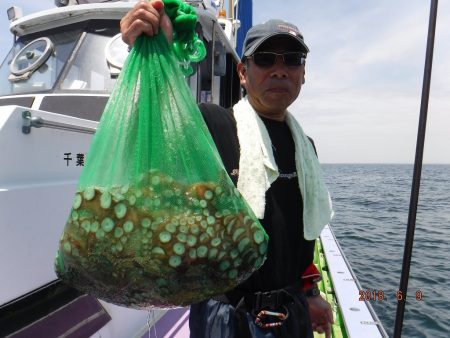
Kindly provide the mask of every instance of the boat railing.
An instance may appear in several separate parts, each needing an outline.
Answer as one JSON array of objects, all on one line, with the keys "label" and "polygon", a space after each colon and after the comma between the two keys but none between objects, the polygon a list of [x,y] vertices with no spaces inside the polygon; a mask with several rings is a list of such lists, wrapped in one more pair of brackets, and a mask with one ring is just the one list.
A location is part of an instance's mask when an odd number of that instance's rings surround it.
[{"label": "boat railing", "polygon": [[368,301],[361,302],[358,298],[359,292],[362,288],[344,253],[337,240],[332,228],[328,224],[322,232],[320,236],[322,249],[326,260],[327,270],[331,278],[336,299],[342,313],[345,329],[348,337],[359,337],[363,336],[367,338],[387,338],[389,337],[382,324],[371,305]]},{"label": "boat railing", "polygon": [[90,134],[95,134],[96,128],[82,126],[71,124],[64,123],[56,121],[52,121],[48,119],[44,119],[38,116],[33,116],[30,111],[23,111],[22,114],[23,123],[22,126],[22,132],[25,134],[29,134],[32,127],[39,128],[49,128],[63,130],[78,132]]}]

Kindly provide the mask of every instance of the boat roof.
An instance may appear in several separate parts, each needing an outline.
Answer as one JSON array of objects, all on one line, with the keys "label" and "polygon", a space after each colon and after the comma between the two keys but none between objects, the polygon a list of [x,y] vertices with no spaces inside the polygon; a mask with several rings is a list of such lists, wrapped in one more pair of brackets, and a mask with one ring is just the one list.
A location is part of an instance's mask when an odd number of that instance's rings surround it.
[{"label": "boat roof", "polygon": [[113,19],[120,20],[136,3],[117,2],[110,3],[74,5],[65,7],[57,7],[28,15],[14,21],[10,25],[10,31],[18,36],[26,35],[46,30],[64,26],[93,19],[105,19],[103,20]]},{"label": "boat roof", "polygon": [[[137,2],[114,2],[112,3],[97,3],[77,5],[73,5],[65,7],[57,7],[28,15],[14,21],[10,25],[10,31],[14,34],[19,37],[47,30],[96,19],[105,20],[120,20]],[[210,42],[212,39],[212,31],[216,31],[216,39],[220,40],[226,50],[234,56],[237,61],[239,57],[229,41],[226,37],[212,10],[205,8],[200,4],[201,7],[196,7],[196,11],[199,22],[203,28],[204,37]]]}]

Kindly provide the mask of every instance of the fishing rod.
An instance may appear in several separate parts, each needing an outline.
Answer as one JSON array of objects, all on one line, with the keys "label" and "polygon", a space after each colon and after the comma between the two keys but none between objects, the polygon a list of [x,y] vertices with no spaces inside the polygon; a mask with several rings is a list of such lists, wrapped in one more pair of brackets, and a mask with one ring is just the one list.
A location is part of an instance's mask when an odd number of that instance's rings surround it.
[{"label": "fishing rod", "polygon": [[408,283],[413,244],[418,201],[421,175],[423,158],[424,142],[425,137],[431,77],[434,44],[436,23],[438,0],[432,0],[431,3],[427,42],[421,102],[420,111],[419,124],[417,138],[413,178],[408,219],[408,223],[406,235],[401,277],[399,291],[402,298],[398,297],[398,301],[394,331],[394,338],[401,338]]}]

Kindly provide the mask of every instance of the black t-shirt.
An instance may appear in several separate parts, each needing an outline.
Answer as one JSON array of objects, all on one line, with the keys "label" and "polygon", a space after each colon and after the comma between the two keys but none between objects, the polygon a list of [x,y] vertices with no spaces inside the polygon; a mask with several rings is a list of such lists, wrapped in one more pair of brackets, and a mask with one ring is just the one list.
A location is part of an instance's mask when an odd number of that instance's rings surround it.
[{"label": "black t-shirt", "polygon": [[[288,286],[298,282],[307,266],[312,263],[313,259],[315,241],[305,240],[303,234],[303,205],[297,177],[295,161],[295,147],[291,132],[286,122],[275,121],[270,119],[262,118],[272,142],[274,157],[278,167],[280,175],[266,192],[266,203],[264,219],[260,220],[269,237],[269,244],[267,258],[263,266],[248,279],[238,287],[241,291],[246,292],[268,291]],[[236,122],[230,109],[225,109],[213,104],[200,104],[199,107],[221,157],[225,167],[235,185],[237,185],[239,166],[239,142],[237,136]]]}]

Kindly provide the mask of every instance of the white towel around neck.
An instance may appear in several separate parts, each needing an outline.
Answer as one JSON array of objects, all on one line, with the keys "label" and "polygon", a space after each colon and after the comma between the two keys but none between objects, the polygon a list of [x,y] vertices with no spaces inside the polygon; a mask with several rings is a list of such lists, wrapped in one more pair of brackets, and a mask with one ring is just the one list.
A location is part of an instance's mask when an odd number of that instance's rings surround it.
[{"label": "white towel around neck", "polygon": [[[265,194],[269,187],[279,176],[278,168],[273,155],[271,140],[264,123],[245,97],[232,107],[237,125],[237,131],[240,147],[239,175],[237,187],[255,214],[260,219],[264,218],[265,202]],[[331,200],[329,193],[324,183],[320,166],[316,155],[313,146],[292,114],[286,111],[286,121],[291,131],[295,145],[295,159],[299,185],[303,201],[304,238],[308,240],[312,240],[318,237],[325,225],[329,223],[333,215]]]}]

